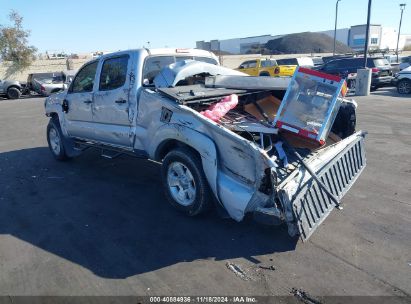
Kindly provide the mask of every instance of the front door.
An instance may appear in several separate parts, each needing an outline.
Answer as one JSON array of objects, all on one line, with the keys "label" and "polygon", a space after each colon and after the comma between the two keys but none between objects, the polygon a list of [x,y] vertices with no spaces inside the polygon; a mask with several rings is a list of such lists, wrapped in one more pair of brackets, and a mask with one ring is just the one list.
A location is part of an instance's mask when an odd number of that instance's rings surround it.
[{"label": "front door", "polygon": [[93,133],[92,127],[93,119],[92,109],[93,97],[93,88],[95,80],[98,61],[94,61],[86,65],[78,72],[69,89],[64,102],[66,103],[68,108],[65,117],[67,131],[70,136],[85,139],[93,139]]},{"label": "front door", "polygon": [[93,118],[95,130],[95,139],[108,144],[122,146],[131,147],[134,139],[130,137],[131,127],[131,122],[129,116],[130,104],[129,99],[130,77],[127,76],[131,70],[132,63],[131,57],[127,54],[118,56],[105,58],[99,68],[99,82],[94,94],[93,111]]}]

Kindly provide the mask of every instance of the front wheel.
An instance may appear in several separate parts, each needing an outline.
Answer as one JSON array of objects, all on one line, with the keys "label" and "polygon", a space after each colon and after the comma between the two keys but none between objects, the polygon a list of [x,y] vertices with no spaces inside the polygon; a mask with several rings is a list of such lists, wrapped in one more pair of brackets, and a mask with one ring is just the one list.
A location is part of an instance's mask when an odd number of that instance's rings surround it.
[{"label": "front wheel", "polygon": [[47,127],[47,139],[49,148],[55,159],[62,161],[69,159],[65,149],[64,144],[63,136],[58,118],[54,117],[52,118],[51,118]]},{"label": "front wheel", "polygon": [[21,95],[21,93],[19,89],[15,87],[10,87],[12,88],[8,88],[7,93],[7,98],[10,99],[19,99]]},{"label": "front wheel", "polygon": [[411,92],[411,80],[405,79],[403,79],[399,81],[397,86],[397,90],[399,94],[410,94]]},{"label": "front wheel", "polygon": [[201,159],[198,154],[189,148],[179,148],[169,152],[165,157],[162,164],[162,173],[163,185],[167,199],[173,206],[187,215],[191,216],[195,216],[205,212],[211,206],[212,198],[211,191],[202,168]]}]

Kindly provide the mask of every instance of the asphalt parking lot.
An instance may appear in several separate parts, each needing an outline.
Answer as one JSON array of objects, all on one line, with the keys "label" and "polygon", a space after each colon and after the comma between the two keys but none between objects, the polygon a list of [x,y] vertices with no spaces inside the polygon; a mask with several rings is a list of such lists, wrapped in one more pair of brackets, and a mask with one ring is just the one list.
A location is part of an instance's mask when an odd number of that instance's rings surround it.
[{"label": "asphalt parking lot", "polygon": [[[303,290],[314,297],[328,295],[382,295],[411,296],[411,96],[398,96],[394,88],[378,90],[368,97],[357,97],[359,128],[369,131],[367,139],[367,168],[343,201],[344,209],[332,213],[306,244],[290,238],[285,227],[268,227],[257,224],[250,219],[240,223],[220,218],[214,213],[198,218],[186,218],[167,204],[161,189],[159,165],[153,162],[123,157],[113,160],[102,159],[96,151],[90,151],[71,161],[62,163],[54,160],[47,147],[45,131],[48,120],[43,113],[43,99],[0,100],[0,295],[248,295],[290,295],[294,288]],[[245,271],[246,278],[237,275],[226,266],[231,262]]]}]

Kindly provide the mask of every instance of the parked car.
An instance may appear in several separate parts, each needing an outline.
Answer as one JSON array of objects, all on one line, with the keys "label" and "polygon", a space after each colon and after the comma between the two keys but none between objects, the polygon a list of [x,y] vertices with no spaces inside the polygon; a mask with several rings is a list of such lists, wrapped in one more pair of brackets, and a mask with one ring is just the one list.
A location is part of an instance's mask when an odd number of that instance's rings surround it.
[{"label": "parked car", "polygon": [[27,81],[27,85],[26,87],[29,92],[35,92],[40,93],[40,89],[39,84],[40,86],[40,81],[34,81],[37,80],[52,79],[55,74],[56,73],[50,72],[45,72],[43,73],[32,73],[28,74]]},{"label": "parked car", "polygon": [[240,66],[236,69],[242,72],[252,76],[268,76],[279,77],[292,76],[295,71],[296,65],[279,65],[275,59],[265,58],[267,59],[259,59],[249,60],[242,63],[241,62]]},{"label": "parked car", "polygon": [[[367,59],[367,67],[371,69],[372,71],[371,89],[375,90],[380,87],[387,86],[391,85],[393,76],[391,65],[389,63],[385,58],[379,57],[372,57]],[[330,74],[341,76],[353,73],[357,73],[357,70],[364,67],[364,57],[359,57],[355,58],[349,58],[333,60],[328,62],[317,70]]]},{"label": "parked car", "polygon": [[411,64],[411,56],[406,56],[408,57],[403,57],[402,56],[401,61],[399,65],[399,69],[400,71],[410,66]]},{"label": "parked car", "polygon": [[24,90],[24,85],[22,85],[19,81],[11,80],[0,80],[0,95],[5,96],[9,99],[19,99],[22,93],[23,88]]},{"label": "parked car", "polygon": [[41,73],[34,73],[28,75],[27,84],[27,88],[31,91],[33,91],[43,96],[48,96],[51,94],[67,89],[68,85],[67,85],[73,77],[76,71],[61,71],[63,72]]},{"label": "parked car", "polygon": [[[268,123],[257,119],[258,115],[268,116],[263,107],[253,115],[244,113],[244,107],[257,108],[254,104],[264,98],[275,101],[274,96],[282,96],[287,86],[280,88],[275,84],[289,82],[291,78],[253,77],[218,65],[217,58],[211,53],[200,50],[185,50],[184,54],[174,49],[139,49],[108,54],[86,63],[77,73],[68,90],[52,95],[45,100],[45,113],[50,119],[47,129],[47,139],[50,151],[56,160],[64,160],[78,155],[87,148],[98,148],[105,157],[113,158],[122,154],[162,161],[161,172],[165,196],[172,205],[190,217],[205,212],[213,203],[236,221],[241,221],[248,212],[268,218],[274,224],[287,223],[289,235],[300,234],[305,241],[338,204],[319,188],[316,181],[299,162],[293,161],[288,170],[276,154],[273,145],[278,129]],[[355,106],[351,100],[343,100],[354,112],[340,120],[343,137],[333,144],[319,149],[314,153],[300,151],[301,155],[334,194],[338,202],[349,189],[365,167],[364,132],[354,133],[351,117],[355,117]],[[221,122],[215,122],[201,113],[220,102],[235,93],[238,103]],[[215,64],[183,59],[185,57],[200,59]]]},{"label": "parked car", "polygon": [[393,83],[397,88],[397,90],[399,94],[410,94],[411,92],[411,66],[402,70],[394,76]]}]

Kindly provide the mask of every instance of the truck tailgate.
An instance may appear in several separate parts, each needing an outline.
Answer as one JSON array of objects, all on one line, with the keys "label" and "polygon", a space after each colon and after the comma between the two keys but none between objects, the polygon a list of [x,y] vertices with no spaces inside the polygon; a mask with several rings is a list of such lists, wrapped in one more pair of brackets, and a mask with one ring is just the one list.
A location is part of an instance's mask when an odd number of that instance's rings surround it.
[{"label": "truck tailgate", "polygon": [[[302,165],[297,169],[279,185],[279,189],[280,199],[292,208],[293,217],[299,233],[303,241],[307,240],[315,230],[337,205],[333,201],[312,177],[308,171]],[[318,177],[323,183],[340,201],[345,194],[354,183],[366,165],[366,160],[364,144],[365,132],[358,132],[334,145],[326,148],[311,159],[307,161]]]}]

